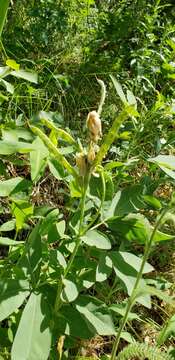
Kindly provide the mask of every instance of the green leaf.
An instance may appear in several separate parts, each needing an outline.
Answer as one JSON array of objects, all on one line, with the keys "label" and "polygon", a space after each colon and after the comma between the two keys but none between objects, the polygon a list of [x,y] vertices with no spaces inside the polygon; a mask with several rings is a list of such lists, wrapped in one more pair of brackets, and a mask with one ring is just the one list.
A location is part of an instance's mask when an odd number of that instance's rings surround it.
[{"label": "green leaf", "polygon": [[112,271],[112,262],[109,256],[105,254],[102,254],[100,257],[96,271],[96,281],[101,282],[105,281],[110,275]]},{"label": "green leaf", "polygon": [[45,235],[49,233],[48,232],[52,230],[53,224],[57,222],[59,213],[59,209],[55,209],[51,211],[50,211],[43,220],[40,226],[40,233],[41,235]]},{"label": "green leaf", "polygon": [[48,163],[50,172],[53,174],[56,179],[60,180],[65,177],[65,174],[64,169],[61,165],[56,159],[52,158],[48,161]]},{"label": "green leaf", "polygon": [[107,236],[104,235],[98,231],[94,230],[90,230],[85,234],[87,235],[82,236],[82,241],[88,245],[90,246],[94,246],[99,249],[103,249],[106,250],[111,249],[111,245],[110,241]]},{"label": "green leaf", "polygon": [[170,235],[162,232],[158,230],[157,230],[154,236],[154,242],[169,241],[174,239],[175,237],[175,235]]},{"label": "green leaf", "polygon": [[46,300],[42,294],[38,294],[32,293],[23,311],[17,331],[15,337],[12,347],[12,353],[11,351],[12,360],[37,360],[48,360],[51,344],[51,334],[49,326],[50,326],[50,314],[49,307]]},{"label": "green leaf", "polygon": [[122,218],[120,217],[114,217],[107,221],[109,228],[122,238],[126,239],[129,241],[136,241],[142,244],[146,243],[149,240],[151,232],[149,223],[148,221],[143,215],[139,214],[130,214]]},{"label": "green leaf", "polygon": [[[117,276],[120,280],[123,283],[124,287],[128,294],[130,296],[133,290],[136,281],[137,275],[138,272],[136,271],[135,266],[137,269],[138,264],[129,263],[129,265],[122,256],[122,252],[111,252],[110,255],[109,255],[112,261],[114,270]],[[145,306],[149,308],[151,307],[151,304],[150,299],[148,295],[140,295],[137,299],[138,302]],[[145,286],[145,283],[143,279],[141,281],[142,286]],[[144,270],[147,272],[148,269]],[[126,254],[125,252],[125,256],[126,258]],[[138,260],[139,262],[139,257]]]},{"label": "green leaf", "polygon": [[31,174],[31,178],[34,182],[38,181],[46,165],[46,161],[49,154],[49,152],[47,148],[39,137],[36,137],[32,144],[34,146],[35,150],[30,152],[30,158]]},{"label": "green leaf", "polygon": [[7,246],[19,246],[23,244],[25,243],[22,241],[16,241],[12,239],[5,237],[0,237],[0,245]]},{"label": "green leaf", "polygon": [[13,216],[15,216],[16,220],[16,226],[17,232],[22,229],[23,226],[25,222],[28,218],[29,217],[33,214],[33,205],[32,205],[27,202],[23,200],[14,200],[11,206]]},{"label": "green leaf", "polygon": [[[131,253],[127,252],[119,251],[118,253],[123,259],[127,264],[131,264],[132,268],[133,267],[138,273],[141,267],[142,259],[142,258],[139,257]],[[150,264],[146,262],[142,272],[143,274],[148,273],[154,271],[154,269]]]},{"label": "green leaf", "polygon": [[0,39],[1,37],[1,36],[4,25],[7,15],[7,13],[9,5],[9,0],[1,0],[0,6],[1,10],[0,17]]},{"label": "green leaf", "polygon": [[8,93],[9,92],[11,94],[15,93],[14,92],[14,86],[10,83],[3,79],[0,79],[0,84],[4,86],[2,87],[5,87]]},{"label": "green leaf", "polygon": [[19,266],[23,271],[25,275],[26,276],[30,276],[34,287],[39,278],[41,266],[42,256],[41,237],[39,231],[40,227],[40,223],[38,222],[33,229],[30,235],[26,244],[25,250],[18,264]]},{"label": "green leaf", "polygon": [[20,66],[17,62],[16,64],[16,61],[12,59],[7,59],[6,61],[6,65],[10,67],[11,69],[15,70],[19,70]]},{"label": "green leaf", "polygon": [[75,179],[71,179],[73,180],[69,182],[69,186],[71,198],[81,198],[82,194],[82,190],[80,186],[76,180]]},{"label": "green leaf", "polygon": [[155,197],[151,195],[144,195],[143,198],[145,202],[153,208],[156,209],[161,209],[162,206],[160,201]]},{"label": "green leaf", "polygon": [[21,153],[27,153],[33,150],[34,150],[33,145],[29,143],[23,142],[14,142],[8,141],[2,140],[4,141],[0,141],[0,154],[3,155],[10,155],[18,152]]},{"label": "green leaf", "polygon": [[54,124],[53,119],[53,114],[52,112],[48,112],[42,111],[39,113],[39,117],[42,123],[54,132],[57,137],[62,140],[71,144],[76,145],[77,145],[75,141],[69,133],[68,133],[64,130],[59,128]]},{"label": "green leaf", "polygon": [[112,81],[117,93],[124,104],[127,104],[127,100],[122,88],[121,84],[119,83],[113,75],[110,75],[110,77]]},{"label": "green leaf", "polygon": [[55,249],[51,249],[50,252],[50,266],[56,268],[59,266],[61,266],[64,270],[66,267],[66,263],[65,259],[63,255],[59,250]]},{"label": "green leaf", "polygon": [[23,303],[26,297],[28,296],[29,292],[29,285],[27,281],[21,280],[7,279],[4,279],[0,280],[0,321],[4,320],[6,318],[20,307]]},{"label": "green leaf", "polygon": [[167,339],[171,336],[175,336],[175,315],[174,315],[170,317],[163,327],[159,334],[157,341],[158,346],[160,346],[164,344]]},{"label": "green leaf", "polygon": [[2,197],[6,197],[14,194],[18,192],[23,191],[29,187],[30,183],[30,182],[20,177],[16,177],[8,180],[2,181],[0,181],[0,196]]},{"label": "green leaf", "polygon": [[22,70],[12,71],[11,74],[12,75],[18,78],[21,78],[30,82],[37,84],[38,82],[38,75],[36,73],[32,72],[25,71],[21,69]]},{"label": "green leaf", "polygon": [[125,189],[121,190],[118,191],[115,195],[112,201],[108,206],[107,209],[104,214],[104,218],[106,219],[115,216],[120,216],[130,214],[128,213],[138,212],[139,209],[143,209],[145,206],[142,196],[143,196],[143,187],[139,185],[135,185],[127,187]]},{"label": "green leaf", "polygon": [[125,341],[129,343],[133,343],[136,342],[134,338],[130,333],[126,331],[122,331],[121,334],[121,338],[125,340]]},{"label": "green leaf", "polygon": [[137,106],[137,102],[135,97],[133,93],[129,90],[127,90],[127,98],[128,102],[130,105],[134,105]]},{"label": "green leaf", "polygon": [[64,304],[63,303],[60,314],[58,314],[58,320],[57,324],[59,333],[69,335],[74,337],[78,337],[82,339],[88,339],[93,337],[96,333],[95,329],[94,328],[89,326],[89,323],[87,324],[86,320],[82,314],[75,309],[72,305]]},{"label": "green leaf", "polygon": [[[117,304],[111,304],[109,307],[109,309],[115,313],[116,313],[122,317],[124,317],[126,310],[126,303],[121,303]],[[136,313],[130,312],[129,313],[127,319],[127,321],[138,320],[140,320],[140,318]]]},{"label": "green leaf", "polygon": [[116,333],[112,318],[107,308],[102,302],[97,299],[93,297],[87,296],[80,296],[76,301],[75,306],[81,315],[83,315],[90,329],[91,327],[95,330],[96,334],[102,335],[113,335]]},{"label": "green leaf", "polygon": [[148,161],[152,162],[158,165],[166,174],[174,179],[175,179],[175,156],[171,155],[158,155],[157,157],[153,158],[149,158]]},{"label": "green leaf", "polygon": [[11,231],[15,229],[15,221],[14,219],[9,221],[8,221],[1,225],[0,228],[0,232],[6,232]]},{"label": "green leaf", "polygon": [[63,290],[61,294],[61,298],[63,302],[70,302],[74,301],[77,297],[78,296],[78,292],[77,287],[75,283],[68,279],[64,279],[63,284],[64,286]]}]

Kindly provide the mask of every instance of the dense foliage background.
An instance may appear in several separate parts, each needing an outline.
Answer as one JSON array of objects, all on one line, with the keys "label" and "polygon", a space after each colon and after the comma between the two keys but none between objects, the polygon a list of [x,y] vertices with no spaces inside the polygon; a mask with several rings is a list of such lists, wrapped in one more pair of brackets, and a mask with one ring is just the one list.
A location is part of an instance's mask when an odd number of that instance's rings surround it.
[{"label": "dense foliage background", "polygon": [[[0,263],[0,360],[46,360],[95,359],[106,360],[115,358],[115,343],[119,360],[148,359],[175,359],[175,329],[174,304],[175,253],[174,232],[175,228],[174,205],[175,158],[175,6],[173,0],[14,0],[10,3],[0,42]],[[109,137],[103,137],[99,128],[95,141],[87,119],[88,113],[97,109],[105,82],[106,96],[101,115],[103,134],[109,133]],[[142,288],[147,290],[135,295],[135,280],[142,281]],[[102,154],[102,166],[98,158],[103,140],[106,144],[108,153]],[[33,316],[33,325],[29,326],[32,311],[37,316]],[[146,261],[138,276],[143,257]],[[5,2],[0,0],[0,12]],[[74,254],[74,246],[77,240],[78,246]]]}]

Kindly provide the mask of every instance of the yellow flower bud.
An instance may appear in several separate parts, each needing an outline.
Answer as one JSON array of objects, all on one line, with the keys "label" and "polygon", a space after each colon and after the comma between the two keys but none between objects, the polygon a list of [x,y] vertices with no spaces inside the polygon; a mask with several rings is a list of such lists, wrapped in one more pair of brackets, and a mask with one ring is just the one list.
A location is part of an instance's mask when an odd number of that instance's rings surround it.
[{"label": "yellow flower bud", "polygon": [[87,121],[87,126],[90,132],[91,140],[96,143],[100,138],[102,135],[102,131],[101,120],[98,113],[96,111],[92,111],[88,114]]}]

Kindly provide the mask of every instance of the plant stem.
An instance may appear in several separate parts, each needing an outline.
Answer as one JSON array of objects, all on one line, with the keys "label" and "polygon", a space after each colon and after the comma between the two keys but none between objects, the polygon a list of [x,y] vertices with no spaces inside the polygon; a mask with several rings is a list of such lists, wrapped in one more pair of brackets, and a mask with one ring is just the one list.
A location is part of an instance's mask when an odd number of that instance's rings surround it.
[{"label": "plant stem", "polygon": [[146,262],[148,258],[152,243],[153,243],[154,237],[158,228],[161,223],[162,219],[167,211],[167,207],[166,209],[164,209],[160,217],[156,223],[149,240],[146,244],[144,254],[139,272],[138,272],[135,284],[130,297],[128,301],[125,314],[119,327],[117,335],[113,345],[113,347],[111,355],[111,360],[115,360],[121,335],[127,321],[128,316],[135,302],[136,298],[136,291],[140,281],[142,277],[143,270]]},{"label": "plant stem", "polygon": [[81,201],[80,216],[79,229],[76,243],[74,249],[68,262],[62,279],[59,283],[58,285],[57,292],[54,309],[54,312],[57,314],[60,307],[62,303],[61,298],[61,294],[64,284],[64,280],[68,274],[71,268],[76,255],[78,250],[81,243],[81,239],[83,228],[83,222],[84,218],[85,206],[87,190],[90,178],[90,173],[89,171],[84,180],[83,192]]}]

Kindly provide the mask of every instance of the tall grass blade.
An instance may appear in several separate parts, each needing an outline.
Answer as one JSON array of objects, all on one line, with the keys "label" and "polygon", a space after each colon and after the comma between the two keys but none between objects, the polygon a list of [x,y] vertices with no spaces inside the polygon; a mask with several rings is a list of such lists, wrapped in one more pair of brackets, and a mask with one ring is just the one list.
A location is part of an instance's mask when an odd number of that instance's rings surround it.
[{"label": "tall grass blade", "polygon": [[7,15],[7,13],[9,5],[9,0],[0,0],[0,39],[1,37],[1,36],[4,25]]}]

